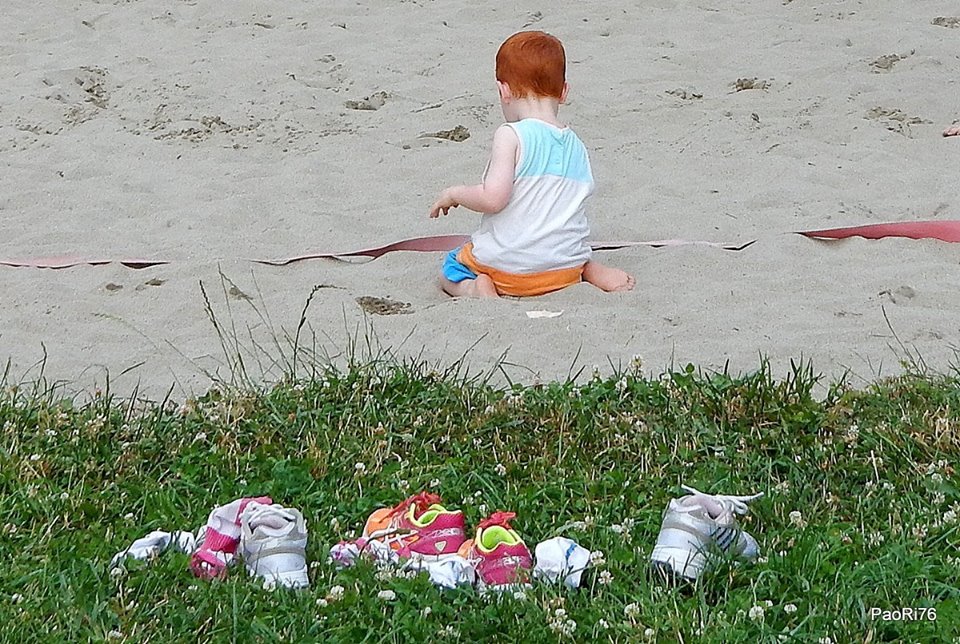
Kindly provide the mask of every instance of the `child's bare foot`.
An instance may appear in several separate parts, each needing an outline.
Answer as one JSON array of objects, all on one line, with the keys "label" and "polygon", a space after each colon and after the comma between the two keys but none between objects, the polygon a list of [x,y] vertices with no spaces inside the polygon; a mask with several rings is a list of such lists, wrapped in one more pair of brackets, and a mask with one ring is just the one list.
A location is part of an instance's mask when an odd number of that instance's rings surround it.
[{"label": "child's bare foot", "polygon": [[942,135],[946,137],[953,136],[960,136],[960,125],[953,125],[945,130]]},{"label": "child's bare foot", "polygon": [[441,278],[441,287],[448,294],[454,297],[470,297],[493,298],[499,297],[495,286],[491,278],[488,275],[482,274],[475,279],[464,280],[460,282],[452,282],[445,278]]},{"label": "child's bare foot", "polygon": [[607,292],[620,292],[629,291],[633,289],[635,285],[635,278],[631,275],[622,270],[606,266],[594,261],[588,261],[584,267],[582,279]]}]

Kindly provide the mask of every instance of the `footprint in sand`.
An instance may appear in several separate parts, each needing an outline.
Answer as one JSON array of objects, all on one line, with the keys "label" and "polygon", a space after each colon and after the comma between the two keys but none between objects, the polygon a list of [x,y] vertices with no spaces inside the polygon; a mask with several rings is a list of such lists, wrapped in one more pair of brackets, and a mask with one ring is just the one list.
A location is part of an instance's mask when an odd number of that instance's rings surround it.
[{"label": "footprint in sand", "polygon": [[433,138],[458,142],[462,142],[468,139],[470,135],[468,128],[462,125],[458,125],[450,130],[443,130],[435,132],[422,134],[417,137],[419,138]]},{"label": "footprint in sand", "polygon": [[932,24],[938,26],[949,28],[960,28],[960,18],[956,17],[938,17],[933,19]]},{"label": "footprint in sand", "polygon": [[376,111],[384,106],[388,97],[386,92],[381,91],[357,101],[353,100],[348,100],[343,104],[349,109],[364,111]]},{"label": "footprint in sand", "polygon": [[734,92],[738,92],[748,90],[765,90],[769,89],[771,85],[771,81],[765,80],[760,80],[755,77],[753,78],[739,78],[732,84],[734,88]]},{"label": "footprint in sand", "polygon": [[410,149],[415,146],[420,147],[428,147],[432,144],[440,143],[444,141],[461,142],[466,141],[470,136],[469,129],[462,125],[458,125],[452,129],[420,134],[414,142],[405,143],[400,146],[404,149]]},{"label": "footprint in sand", "polygon": [[899,303],[897,298],[910,300],[916,296],[916,291],[911,287],[907,285],[903,285],[894,290],[886,289],[879,292],[878,295],[882,296],[886,295],[889,299],[891,303],[895,304]]},{"label": "footprint in sand", "polygon": [[377,315],[386,315],[407,314],[412,313],[409,303],[398,302],[388,299],[369,296],[356,297],[356,301],[365,312]]},{"label": "footprint in sand", "polygon": [[693,89],[678,88],[671,90],[667,90],[665,93],[676,97],[682,100],[698,100],[703,98],[703,94],[696,92]]},{"label": "footprint in sand", "polygon": [[877,107],[870,110],[866,113],[865,118],[878,121],[882,124],[889,130],[903,135],[913,139],[910,128],[911,125],[928,124],[933,122],[914,116],[910,116],[898,109],[890,109],[881,107]]},{"label": "footprint in sand", "polygon": [[146,289],[146,287],[158,287],[163,285],[167,281],[159,278],[153,278],[148,280],[134,289],[137,291],[141,291]]},{"label": "footprint in sand", "polygon": [[907,58],[915,53],[915,50],[911,50],[908,54],[890,54],[879,57],[870,63],[870,67],[873,68],[874,73],[890,72],[898,62]]}]

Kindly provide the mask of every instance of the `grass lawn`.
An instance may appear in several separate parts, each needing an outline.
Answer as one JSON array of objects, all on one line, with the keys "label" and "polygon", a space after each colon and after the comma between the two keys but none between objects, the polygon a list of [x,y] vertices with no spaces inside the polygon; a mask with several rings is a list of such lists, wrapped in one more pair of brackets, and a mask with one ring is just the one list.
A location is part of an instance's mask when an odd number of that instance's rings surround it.
[{"label": "grass lawn", "polygon": [[[632,369],[609,378],[506,389],[414,364],[371,360],[259,391],[216,391],[185,403],[142,403],[91,392],[89,402],[71,400],[40,384],[6,388],[0,399],[0,641],[312,641],[335,642],[500,641],[915,642],[960,641],[960,494],[955,466],[960,458],[960,377],[908,375],[860,389],[820,382],[808,366],[797,366],[790,378],[775,380],[766,366],[744,377],[701,373],[692,367],[654,377]],[[425,579],[386,576],[367,563],[339,572],[325,562],[329,546],[355,535],[370,511],[426,489],[440,493],[448,507],[465,509],[469,526],[496,509],[517,512],[513,525],[530,545],[561,534],[604,554],[604,564],[588,572],[578,592],[543,584],[493,600],[470,589],[440,592]],[[196,529],[215,505],[259,493],[302,510],[309,524],[312,589],[268,592],[237,568],[225,582],[198,581],[188,572],[186,555],[166,553],[152,563],[130,562],[122,575],[108,574],[110,556],[150,530]],[[682,483],[716,494],[766,493],[741,524],[760,541],[762,558],[755,564],[721,565],[694,587],[662,587],[646,570],[663,511]],[[891,611],[932,608],[917,620]],[[377,598],[384,589],[396,593],[393,600]]]}]

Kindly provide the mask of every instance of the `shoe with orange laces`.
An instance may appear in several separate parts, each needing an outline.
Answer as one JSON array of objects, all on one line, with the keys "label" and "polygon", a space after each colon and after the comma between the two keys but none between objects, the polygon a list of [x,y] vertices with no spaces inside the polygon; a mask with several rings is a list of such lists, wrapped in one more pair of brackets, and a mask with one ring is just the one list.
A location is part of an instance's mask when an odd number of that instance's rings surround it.
[{"label": "shoe with orange laces", "polygon": [[528,584],[532,563],[530,551],[517,533],[510,525],[510,521],[517,516],[513,512],[496,512],[478,524],[475,538],[464,542],[460,549],[460,555],[475,565],[477,573],[477,585],[481,591],[490,588],[494,590],[504,590]]},{"label": "shoe with orange laces", "polygon": [[362,536],[356,542],[362,551],[370,541],[379,541],[388,546],[402,558],[436,559],[456,554],[465,540],[465,524],[462,511],[450,511],[442,506],[440,497],[434,493],[421,492],[405,500],[393,508],[384,508],[374,511],[367,520]]}]

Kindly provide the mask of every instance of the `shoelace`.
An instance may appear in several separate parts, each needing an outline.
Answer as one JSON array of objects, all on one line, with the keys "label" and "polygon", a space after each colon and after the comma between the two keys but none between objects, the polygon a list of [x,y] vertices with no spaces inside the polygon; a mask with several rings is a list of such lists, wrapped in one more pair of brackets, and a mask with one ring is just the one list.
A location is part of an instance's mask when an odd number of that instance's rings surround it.
[{"label": "shoelace", "polygon": [[703,493],[690,486],[681,484],[681,488],[689,493],[713,499],[737,514],[746,514],[749,509],[746,504],[763,496],[763,492],[750,495],[739,496],[735,495],[713,495]]},{"label": "shoelace", "polygon": [[485,519],[479,522],[478,527],[480,529],[485,529],[492,526],[498,525],[512,531],[512,526],[508,523],[517,515],[512,512],[503,512],[499,511],[495,512]]},{"label": "shoelace", "polygon": [[296,520],[296,517],[284,508],[279,506],[267,505],[258,505],[252,507],[244,513],[248,525],[256,525],[262,522],[265,515],[273,515],[282,517],[286,522],[292,522]]},{"label": "shoelace", "polygon": [[421,492],[408,498],[393,508],[390,514],[394,515],[406,512],[408,508],[412,506],[416,508],[414,515],[417,516],[421,515],[432,505],[441,504],[441,497],[435,493],[425,492]]}]

